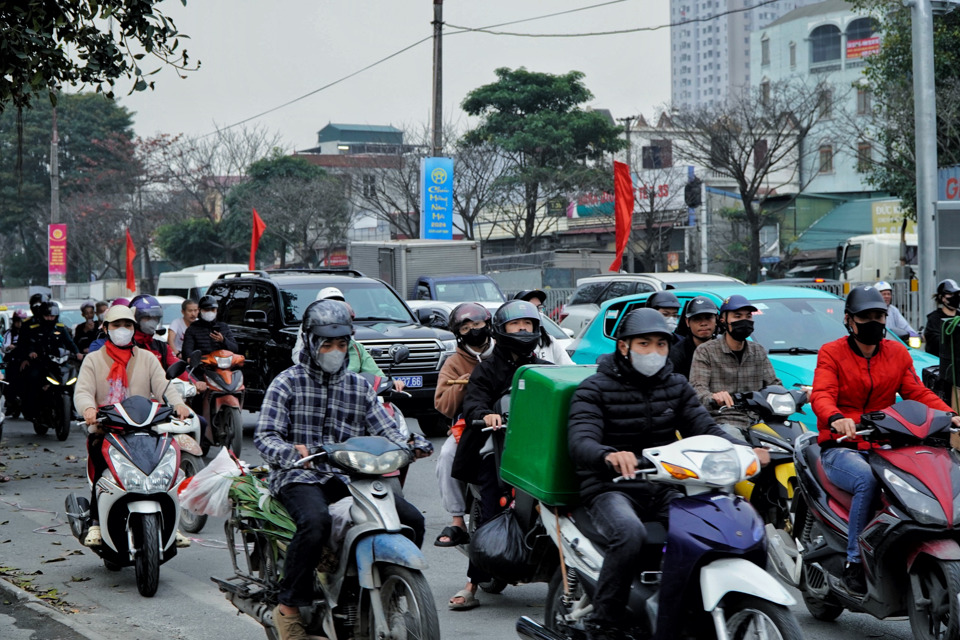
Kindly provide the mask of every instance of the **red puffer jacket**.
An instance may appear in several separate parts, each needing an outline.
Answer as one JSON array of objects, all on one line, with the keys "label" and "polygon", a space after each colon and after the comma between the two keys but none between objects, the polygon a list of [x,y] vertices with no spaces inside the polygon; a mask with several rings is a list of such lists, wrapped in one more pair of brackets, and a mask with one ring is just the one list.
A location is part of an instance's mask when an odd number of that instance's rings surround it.
[{"label": "red puffer jacket", "polygon": [[[819,351],[812,395],[812,406],[818,422],[818,442],[822,444],[841,437],[830,429],[831,420],[840,416],[858,421],[863,413],[882,410],[896,402],[897,392],[904,399],[919,401],[936,410],[953,411],[937,395],[923,385],[915,372],[913,361],[906,347],[896,341],[883,339],[872,358],[864,358],[856,347],[852,337],[845,337],[826,344]],[[871,445],[859,438],[850,438],[844,442],[861,449],[869,449]]]}]

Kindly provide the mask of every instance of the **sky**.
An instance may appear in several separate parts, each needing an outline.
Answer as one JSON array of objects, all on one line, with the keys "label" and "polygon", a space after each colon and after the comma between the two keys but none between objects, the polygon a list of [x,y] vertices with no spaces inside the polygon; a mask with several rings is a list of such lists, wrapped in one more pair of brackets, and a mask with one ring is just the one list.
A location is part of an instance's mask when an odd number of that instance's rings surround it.
[{"label": "sky", "polygon": [[[126,96],[129,84],[118,85],[119,102],[134,112],[135,133],[146,138],[159,133],[201,135],[247,119],[305,95],[428,37],[426,41],[338,84],[247,123],[279,133],[288,152],[316,146],[316,133],[328,123],[390,125],[413,132],[429,125],[431,109],[433,0],[198,0],[166,0],[159,6],[190,39],[184,42],[192,60],[200,60],[201,67],[182,80],[168,67],[153,77],[156,89]],[[575,70],[585,73],[584,84],[595,95],[589,106],[610,109],[615,118],[643,114],[649,119],[670,99],[669,30],[570,38],[533,38],[458,31],[457,27],[479,28],[587,7],[584,11],[498,27],[494,30],[528,34],[594,33],[664,25],[669,22],[669,0],[445,0],[443,7],[443,115],[445,122],[464,128],[473,124],[458,106],[470,90],[496,80],[494,69],[505,67],[560,74]]]}]

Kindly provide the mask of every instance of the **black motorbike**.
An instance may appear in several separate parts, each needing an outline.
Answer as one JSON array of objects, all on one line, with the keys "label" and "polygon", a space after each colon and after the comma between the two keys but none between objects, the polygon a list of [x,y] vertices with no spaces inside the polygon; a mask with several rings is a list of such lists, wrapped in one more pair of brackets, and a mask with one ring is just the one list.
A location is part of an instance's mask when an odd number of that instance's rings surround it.
[{"label": "black motorbike", "polygon": [[45,435],[49,429],[53,429],[58,440],[63,441],[68,438],[74,414],[73,405],[74,390],[77,379],[76,357],[68,351],[61,349],[58,354],[37,360],[34,366],[42,367],[39,378],[41,386],[37,397],[37,406],[33,407],[32,420],[34,430],[37,435]]}]

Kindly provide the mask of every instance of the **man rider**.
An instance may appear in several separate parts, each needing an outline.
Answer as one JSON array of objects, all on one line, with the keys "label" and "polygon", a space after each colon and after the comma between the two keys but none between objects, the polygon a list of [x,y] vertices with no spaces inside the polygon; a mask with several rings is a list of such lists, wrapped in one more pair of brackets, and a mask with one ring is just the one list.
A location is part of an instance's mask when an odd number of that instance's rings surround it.
[{"label": "man rider", "polygon": [[217,321],[218,302],[216,298],[209,295],[204,295],[199,302],[200,317],[187,328],[184,335],[181,353],[187,360],[194,351],[200,351],[201,355],[206,355],[218,350],[238,351],[238,345],[226,323]]},{"label": "man rider", "polygon": [[673,366],[674,372],[689,378],[694,352],[700,345],[709,341],[715,337],[717,328],[717,319],[719,312],[715,304],[710,300],[702,296],[697,296],[688,302],[684,314],[683,320],[689,333],[671,347],[669,357]]},{"label": "man rider", "polygon": [[19,363],[18,385],[20,390],[18,394],[22,401],[21,407],[25,417],[34,415],[38,394],[43,384],[44,368],[46,358],[59,355],[62,348],[78,358],[82,358],[65,325],[59,322],[59,306],[52,302],[42,302],[34,309],[40,320],[28,325],[24,334],[19,340],[14,351],[14,359]]},{"label": "man rider", "polygon": [[[858,537],[870,519],[877,481],[866,457],[866,451],[877,445],[856,435],[856,425],[862,414],[884,409],[897,401],[897,393],[903,400],[917,400],[936,410],[953,411],[938,396],[924,386],[916,374],[912,358],[906,348],[897,341],[885,339],[887,305],[877,288],[862,285],[850,291],[845,302],[844,321],[849,335],[823,345],[818,353],[811,402],[817,421],[822,465],[828,479],[841,489],[854,495],[849,514],[847,555],[842,579],[849,592],[866,594],[866,584],[861,559]],[[960,426],[960,417],[953,416],[953,426]]]},{"label": "man rider", "polygon": [[[615,352],[599,357],[597,372],[580,383],[570,404],[568,446],[580,483],[580,493],[590,513],[592,522],[608,543],[593,599],[594,611],[587,625],[587,639],[596,640],[620,637],[628,625],[624,615],[634,572],[646,534],[644,521],[656,520],[665,522],[669,502],[678,492],[664,485],[641,481],[613,483],[615,475],[633,480],[642,450],[675,442],[678,430],[683,437],[706,434],[719,436],[741,446],[747,444],[718,428],[683,376],[674,373],[667,358],[672,331],[662,315],[648,307],[630,311],[617,328]],[[770,458],[764,449],[756,449],[759,460],[765,464]],[[658,622],[658,636],[665,637],[664,628]]]},{"label": "man rider", "polygon": [[[296,532],[288,547],[283,577],[273,618],[281,640],[304,640],[307,636],[297,607],[310,605],[314,598],[314,577],[332,526],[328,506],[348,495],[348,476],[339,469],[325,463],[313,464],[305,468],[293,467],[295,462],[312,453],[319,445],[340,442],[355,436],[372,435],[383,436],[404,447],[408,446],[407,438],[398,430],[393,419],[378,401],[375,391],[364,378],[346,370],[347,350],[353,327],[349,311],[344,303],[330,300],[312,302],[306,309],[302,323],[305,345],[299,363],[279,373],[266,391],[253,441],[264,459],[272,467],[268,480],[271,493],[283,503],[296,523]],[[421,547],[425,530],[423,514],[400,495],[396,495],[396,509],[401,522],[414,530],[416,546]],[[433,451],[430,443],[417,434],[410,437],[419,457]]]},{"label": "man rider", "polygon": [[655,292],[648,297],[645,306],[656,310],[663,316],[668,327],[672,331],[669,338],[671,346],[675,345],[680,340],[680,336],[675,334],[679,321],[679,310],[681,306],[678,298],[672,292],[664,290]]},{"label": "man rider", "polygon": [[887,330],[895,334],[905,342],[912,336],[919,335],[904,317],[898,308],[892,304],[893,294],[893,289],[891,284],[885,281],[879,281],[874,286],[881,294],[887,306]]},{"label": "man rider", "polygon": [[[752,314],[758,310],[742,295],[732,295],[722,304],[720,310],[720,325],[723,333],[715,339],[707,342],[695,350],[691,366],[689,380],[699,399],[706,408],[733,406],[731,393],[757,390],[772,384],[782,384],[775,372],[764,348],[759,343],[747,340],[754,328]],[[714,417],[720,422],[742,429],[751,426],[751,417],[743,411],[730,409],[722,412],[713,412]]]}]

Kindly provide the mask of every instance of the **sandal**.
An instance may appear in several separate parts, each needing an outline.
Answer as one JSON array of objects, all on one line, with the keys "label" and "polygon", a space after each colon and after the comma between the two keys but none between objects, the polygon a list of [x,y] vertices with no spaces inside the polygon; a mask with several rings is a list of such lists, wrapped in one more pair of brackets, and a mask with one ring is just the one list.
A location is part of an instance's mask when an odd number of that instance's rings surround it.
[{"label": "sandal", "polygon": [[[448,603],[449,609],[452,610],[469,610],[475,608],[480,605],[480,601],[476,597],[475,593],[467,589],[462,589],[455,594]],[[453,601],[457,598],[462,598],[464,602],[458,603]]]},{"label": "sandal", "polygon": [[11,476],[4,475],[0,475],[0,483],[4,483],[9,482],[13,479],[12,478]]},{"label": "sandal", "polygon": [[[469,534],[461,527],[455,525],[451,525],[444,528],[435,541],[434,546],[441,547],[452,547],[468,543],[470,538]],[[440,540],[447,537],[447,541]]]}]

